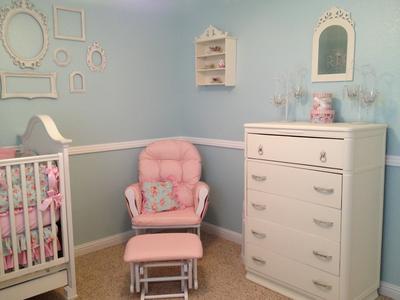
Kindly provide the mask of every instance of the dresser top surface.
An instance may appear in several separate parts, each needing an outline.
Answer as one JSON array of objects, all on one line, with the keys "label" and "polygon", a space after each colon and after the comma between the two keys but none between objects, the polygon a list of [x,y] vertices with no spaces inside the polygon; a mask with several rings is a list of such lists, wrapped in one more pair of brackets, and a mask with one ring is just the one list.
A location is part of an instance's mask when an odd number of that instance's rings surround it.
[{"label": "dresser top surface", "polygon": [[275,129],[290,130],[299,130],[322,131],[339,131],[343,132],[362,131],[385,129],[387,128],[387,124],[369,123],[336,123],[324,124],[305,122],[265,122],[263,123],[248,123],[244,124],[245,129],[246,128]]}]

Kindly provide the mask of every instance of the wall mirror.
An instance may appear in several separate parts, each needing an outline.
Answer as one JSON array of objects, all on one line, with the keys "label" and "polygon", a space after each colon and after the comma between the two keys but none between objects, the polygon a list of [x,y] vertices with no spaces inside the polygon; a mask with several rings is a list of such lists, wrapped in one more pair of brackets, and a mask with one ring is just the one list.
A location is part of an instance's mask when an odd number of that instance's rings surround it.
[{"label": "wall mirror", "polygon": [[353,81],[354,56],[355,34],[354,25],[349,12],[339,8],[333,7],[321,16],[314,30],[312,50],[312,82],[335,81]]},{"label": "wall mirror", "polygon": [[14,64],[22,68],[29,68],[34,69],[40,65],[48,49],[48,34],[47,19],[45,15],[34,8],[34,6],[27,0],[22,0],[18,1],[13,1],[11,5],[0,10],[0,38],[2,39],[4,47],[12,59]]},{"label": "wall mirror", "polygon": [[87,63],[90,70],[94,72],[103,72],[106,66],[107,60],[104,49],[100,46],[98,42],[94,42],[91,46],[88,47],[87,56]]}]

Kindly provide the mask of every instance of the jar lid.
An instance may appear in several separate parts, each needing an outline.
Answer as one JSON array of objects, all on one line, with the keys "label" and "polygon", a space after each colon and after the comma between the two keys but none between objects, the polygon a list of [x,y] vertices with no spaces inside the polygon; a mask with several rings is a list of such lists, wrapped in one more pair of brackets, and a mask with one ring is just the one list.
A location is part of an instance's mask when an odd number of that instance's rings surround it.
[{"label": "jar lid", "polygon": [[332,93],[324,92],[315,92],[314,94],[313,92],[313,97],[329,98],[330,98],[332,97]]}]

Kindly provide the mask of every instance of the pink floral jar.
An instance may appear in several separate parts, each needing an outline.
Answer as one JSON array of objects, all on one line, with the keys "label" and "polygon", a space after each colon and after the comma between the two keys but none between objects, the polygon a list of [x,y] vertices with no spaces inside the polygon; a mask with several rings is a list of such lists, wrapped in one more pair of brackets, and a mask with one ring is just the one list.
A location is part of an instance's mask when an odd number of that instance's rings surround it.
[{"label": "pink floral jar", "polygon": [[330,93],[325,93],[320,92],[316,93],[313,93],[313,103],[311,113],[310,111],[310,116],[311,122],[316,123],[332,123],[334,119],[335,113],[335,112],[332,107],[332,94]]}]

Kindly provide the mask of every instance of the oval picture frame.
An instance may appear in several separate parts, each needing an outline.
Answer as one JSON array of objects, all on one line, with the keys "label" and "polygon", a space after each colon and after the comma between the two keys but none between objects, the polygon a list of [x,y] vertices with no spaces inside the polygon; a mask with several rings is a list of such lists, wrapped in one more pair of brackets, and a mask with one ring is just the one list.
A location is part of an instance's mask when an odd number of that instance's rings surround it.
[{"label": "oval picture frame", "polygon": [[[56,65],[63,67],[67,66],[70,62],[71,60],[69,54],[67,50],[63,48],[59,48],[54,51],[54,55],[53,59]],[[63,61],[59,59],[58,55],[59,53],[63,53],[65,56],[65,60]]]},{"label": "oval picture frame", "polygon": [[[48,34],[47,17],[41,12],[35,9],[33,4],[32,4],[27,0],[22,0],[18,1],[14,1],[11,6],[4,8],[0,11],[0,38],[2,39],[4,47],[9,55],[12,59],[14,64],[18,66],[23,69],[28,68],[33,69],[40,66],[43,59],[47,52],[49,43]],[[8,27],[12,18],[19,14],[24,14],[28,15],[34,19],[38,24],[42,32],[43,40],[42,47],[38,54],[32,58],[25,58],[18,55],[14,49],[10,45],[8,34]]]},{"label": "oval picture frame", "polygon": [[[90,46],[88,47],[87,56],[87,64],[89,68],[92,72],[100,72],[104,71],[105,68],[107,63],[107,57],[106,57],[104,49],[100,46],[99,42],[95,42]],[[96,65],[93,61],[93,54],[95,54],[96,53],[100,54],[101,59],[101,63]]]}]

